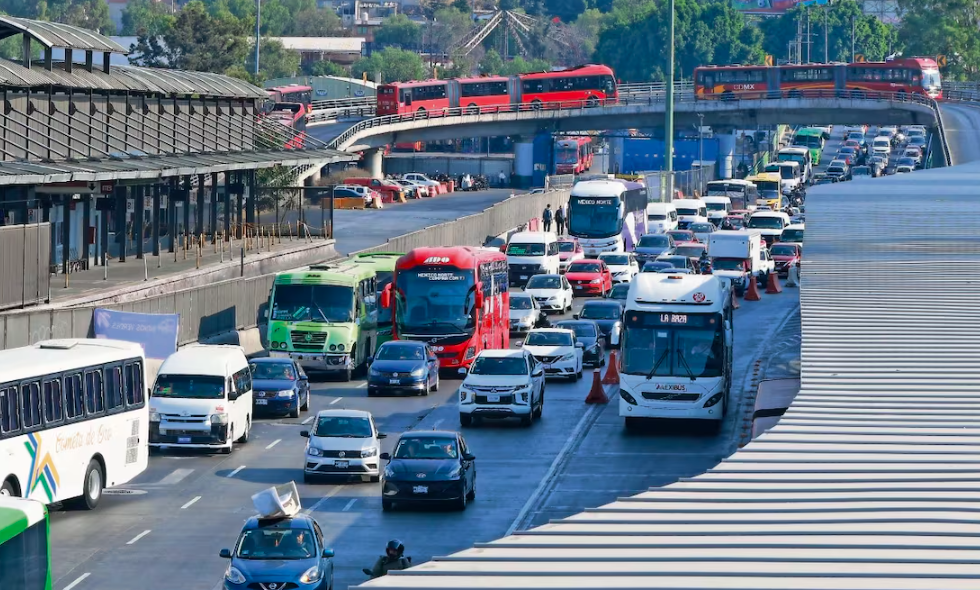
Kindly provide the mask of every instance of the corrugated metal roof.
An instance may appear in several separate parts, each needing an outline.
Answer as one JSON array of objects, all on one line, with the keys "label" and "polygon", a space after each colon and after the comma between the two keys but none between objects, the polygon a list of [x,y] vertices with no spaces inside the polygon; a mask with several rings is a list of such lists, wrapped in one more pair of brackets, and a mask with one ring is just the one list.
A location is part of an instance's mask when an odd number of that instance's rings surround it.
[{"label": "corrugated metal roof", "polygon": [[980,237],[980,164],[882,179],[813,188],[808,195],[806,250],[801,297],[803,330],[801,391],[779,424],[705,474],[656,489],[371,581],[360,587],[399,589],[485,589],[912,590],[975,590],[980,587],[980,309]]},{"label": "corrugated metal roof", "polygon": [[25,33],[46,47],[51,48],[55,47],[91,51],[128,54],[128,49],[100,34],[82,28],[55,22],[39,21],[8,16],[0,16],[0,40],[15,35]]}]

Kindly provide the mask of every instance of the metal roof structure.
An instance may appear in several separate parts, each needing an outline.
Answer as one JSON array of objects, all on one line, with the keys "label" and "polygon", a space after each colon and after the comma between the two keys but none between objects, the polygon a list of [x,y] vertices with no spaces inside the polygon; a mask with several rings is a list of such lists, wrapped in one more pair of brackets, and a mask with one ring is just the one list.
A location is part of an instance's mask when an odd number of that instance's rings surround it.
[{"label": "metal roof structure", "polygon": [[0,19],[0,40],[19,34],[26,34],[47,48],[55,47],[75,50],[125,54],[129,53],[128,49],[98,33],[78,27],[59,23],[33,20],[2,15]]},{"label": "metal roof structure", "polygon": [[808,196],[806,249],[801,296],[803,330],[801,391],[779,423],[707,473],[659,488],[368,582],[360,588],[432,589],[893,590],[974,590],[980,587],[980,347],[980,240],[979,164],[813,188]]}]

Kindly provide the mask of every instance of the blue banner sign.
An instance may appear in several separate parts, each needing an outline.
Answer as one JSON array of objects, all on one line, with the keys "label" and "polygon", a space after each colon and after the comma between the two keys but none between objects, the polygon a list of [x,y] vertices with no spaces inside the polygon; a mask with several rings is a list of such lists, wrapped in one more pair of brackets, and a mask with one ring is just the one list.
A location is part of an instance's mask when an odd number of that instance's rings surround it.
[{"label": "blue banner sign", "polygon": [[178,334],[179,314],[150,314],[126,312],[96,308],[93,317],[95,338],[121,340],[140,344],[147,358],[164,360],[176,351]]}]

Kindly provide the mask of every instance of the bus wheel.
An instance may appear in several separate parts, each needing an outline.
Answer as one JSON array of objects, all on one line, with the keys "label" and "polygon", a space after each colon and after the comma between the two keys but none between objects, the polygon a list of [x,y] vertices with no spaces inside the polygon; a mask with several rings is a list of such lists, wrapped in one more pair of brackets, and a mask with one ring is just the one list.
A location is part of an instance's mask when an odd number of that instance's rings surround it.
[{"label": "bus wheel", "polygon": [[595,108],[599,106],[599,102],[597,98],[595,96],[591,96],[587,99],[586,103],[586,107],[589,108]]},{"label": "bus wheel", "polygon": [[5,480],[0,488],[0,496],[15,497],[18,495],[14,486],[13,481]]},{"label": "bus wheel", "polygon": [[424,117],[425,116],[427,116],[427,112],[425,108],[424,107],[420,107],[417,111],[417,115],[418,114]]},{"label": "bus wheel", "polygon": [[101,499],[104,487],[104,477],[99,463],[95,460],[91,460],[85,472],[83,480],[83,493],[79,498],[75,498],[70,502],[73,508],[85,510],[92,510],[96,508]]},{"label": "bus wheel", "polygon": [[543,108],[543,104],[541,100],[536,99],[532,101],[531,106],[533,110],[540,110]]},{"label": "bus wheel", "polygon": [[480,114],[480,109],[474,104],[470,104],[467,108],[467,114],[472,115],[476,115]]}]

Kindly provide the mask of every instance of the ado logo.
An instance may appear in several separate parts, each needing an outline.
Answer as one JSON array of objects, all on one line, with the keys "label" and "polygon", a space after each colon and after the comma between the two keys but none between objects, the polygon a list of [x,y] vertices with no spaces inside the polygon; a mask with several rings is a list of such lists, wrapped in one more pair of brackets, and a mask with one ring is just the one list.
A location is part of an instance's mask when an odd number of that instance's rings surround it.
[{"label": "ado logo", "polygon": [[448,263],[450,259],[447,257],[428,257],[422,264],[433,264]]},{"label": "ado logo", "polygon": [[695,302],[700,303],[704,302],[706,298],[705,294],[700,292],[696,292],[695,294],[694,292],[693,298]]}]

